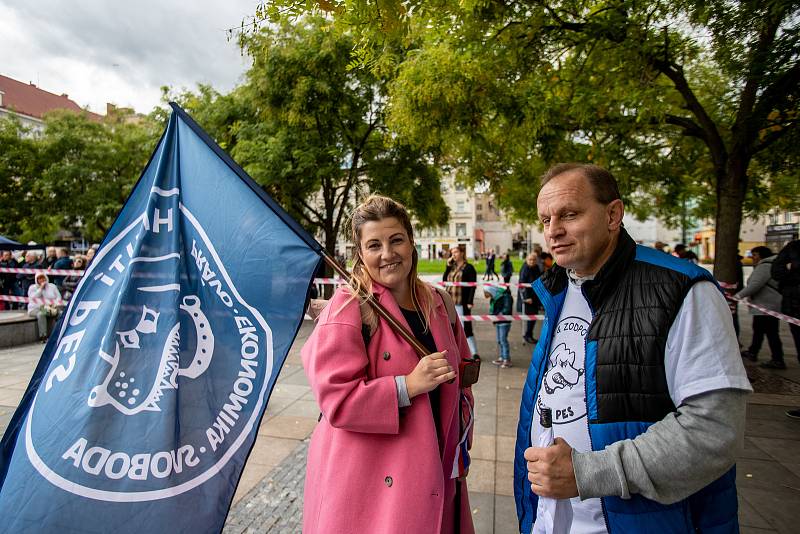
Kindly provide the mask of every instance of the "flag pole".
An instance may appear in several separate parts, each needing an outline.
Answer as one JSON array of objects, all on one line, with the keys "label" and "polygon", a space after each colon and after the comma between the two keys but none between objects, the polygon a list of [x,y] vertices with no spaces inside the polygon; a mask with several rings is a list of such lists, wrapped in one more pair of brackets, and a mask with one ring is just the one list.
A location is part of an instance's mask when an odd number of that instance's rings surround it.
[{"label": "flag pole", "polygon": [[[359,297],[368,302],[379,316],[386,320],[389,325],[407,342],[413,347],[419,357],[421,358],[429,354],[428,350],[400,323],[368,292],[362,291]],[[338,274],[349,283],[352,275],[337,262],[334,258],[329,255],[328,251],[323,248],[321,254],[326,263]]]}]

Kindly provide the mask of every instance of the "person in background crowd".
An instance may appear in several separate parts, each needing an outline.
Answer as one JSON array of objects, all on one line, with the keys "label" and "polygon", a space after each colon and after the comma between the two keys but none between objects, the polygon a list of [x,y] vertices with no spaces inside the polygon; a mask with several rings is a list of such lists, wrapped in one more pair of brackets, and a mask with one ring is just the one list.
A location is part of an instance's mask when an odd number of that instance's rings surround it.
[{"label": "person in background crowd", "polygon": [[[450,249],[451,256],[447,263],[446,269],[443,275],[443,281],[450,282],[477,282],[477,274],[474,268],[467,260],[464,245],[460,245]],[[450,286],[446,289],[450,294],[458,312],[459,316],[470,316],[475,292],[475,287],[457,286]],[[476,342],[471,321],[463,321],[463,328],[472,355],[479,358]]]},{"label": "person in background crowd", "polygon": [[[743,439],[747,395],[752,391],[736,347],[729,308],[708,270],[635,243],[622,226],[624,207],[613,174],[595,165],[563,164],[551,168],[542,178],[536,205],[545,238],[558,263],[533,283],[547,316],[534,352],[522,395],[515,453],[514,488],[521,533],[529,534],[537,518],[538,498],[571,499],[573,518],[571,533],[655,533],[738,532],[737,498],[734,464]],[[543,406],[552,409],[554,445],[546,447],[533,446],[545,432],[538,417]]]},{"label": "person in background crowd", "polygon": [[495,271],[495,264],[496,258],[494,250],[490,249],[486,254],[485,259],[486,270],[484,275],[483,280],[490,280],[499,279],[499,277]]},{"label": "person in background crowd", "polygon": [[[35,276],[35,283],[29,287],[27,296],[30,299],[28,303],[28,315],[37,318],[37,323],[39,338],[42,341],[46,341],[49,334],[48,329],[48,317],[57,317],[60,312],[61,306],[61,297],[60,293],[55,285],[49,282],[47,275],[43,272],[38,272]],[[46,299],[48,302],[36,302],[36,299]]]},{"label": "person in background crowd", "polygon": [[503,255],[503,260],[501,263],[501,275],[504,283],[510,283],[514,271],[513,264],[508,253]]},{"label": "person in background crowd", "polygon": [[554,261],[553,257],[550,253],[542,252],[541,256],[543,264],[543,272],[550,270],[554,266]]},{"label": "person in background crowd", "polygon": [[[407,533],[472,534],[474,530],[466,482],[459,470],[462,409],[472,409],[472,393],[460,384],[459,363],[470,356],[466,340],[446,292],[434,289],[417,277],[417,256],[410,219],[404,207],[389,198],[373,195],[353,210],[351,233],[355,256],[350,286],[339,286],[301,351],[304,370],[322,414],[309,444],[303,504],[303,533],[308,534],[334,534],[380,532],[384,534]],[[373,294],[397,321],[407,323],[411,333],[430,353],[423,358],[359,297],[365,292]]]},{"label": "person in background crowd", "polygon": [[[771,275],[779,284],[779,290],[782,296],[781,311],[788,316],[800,319],[800,240],[794,240],[787,244],[779,253],[772,263]],[[790,330],[799,362],[800,360],[800,325],[790,324]],[[791,418],[800,419],[800,408],[785,412]]]},{"label": "person in background crowd", "polygon": [[[772,311],[779,311],[781,304],[781,295],[778,289],[778,284],[771,278],[771,271],[775,257],[768,247],[761,246],[751,249],[754,268],[744,289],[734,295],[741,299],[747,298],[750,302]],[[772,355],[771,361],[761,363],[760,367],[775,369],[786,369],[782,345],[779,333],[779,318],[768,315],[756,308],[748,307],[749,312],[753,317],[752,327],[753,335],[749,348],[741,352],[742,357],[755,362],[765,335],[769,344]]]},{"label": "person in background crowd", "polygon": [[[484,296],[490,300],[490,314],[495,315],[510,315],[513,311],[513,299],[509,287],[484,286]],[[511,326],[511,321],[494,321],[496,332],[496,336],[498,347],[498,357],[492,363],[503,368],[507,368],[512,367],[508,337]]]},{"label": "person in background crowd", "polygon": [[[59,247],[56,252],[57,258],[55,262],[49,267],[55,270],[69,270],[73,268],[73,260],[70,258],[68,249],[65,247]],[[60,289],[65,276],[53,276],[53,283]]]},{"label": "person in background crowd", "polygon": [[[15,276],[13,273],[0,273],[0,295],[12,296],[14,294]],[[0,256],[0,268],[16,268],[18,264],[10,250],[3,250]],[[15,309],[15,303],[0,301],[0,309]]]},{"label": "person in background crowd", "polygon": [[682,243],[678,243],[680,244],[676,244],[673,250],[672,255],[679,258],[685,258],[686,250],[686,246]]},{"label": "person in background crowd", "polygon": [[[29,287],[34,284],[34,274],[30,274],[18,273],[16,276],[16,286],[15,291],[17,296],[27,296]],[[38,260],[36,251],[30,250],[25,253],[25,261],[18,268],[31,269],[41,269],[41,265]]]},{"label": "person in background crowd", "polygon": [[533,248],[533,253],[536,257],[536,263],[539,269],[539,273],[544,272],[544,266],[542,257],[543,251],[540,245],[536,244]]},{"label": "person in background crowd", "polygon": [[666,244],[660,241],[655,241],[653,248],[654,248],[659,251],[663,252],[665,247],[666,247]]},{"label": "person in background crowd", "polygon": [[53,246],[49,246],[51,247],[46,247],[46,253],[45,258],[40,261],[41,266],[44,268],[53,268],[53,264],[57,261],[58,257],[57,252],[57,248]]},{"label": "person in background crowd", "polygon": [[87,251],[85,256],[86,258],[87,266],[90,264],[94,257],[98,248],[99,248],[99,245],[92,245]]},{"label": "person in background crowd", "polygon": [[[527,315],[535,315],[539,309],[539,301],[531,287],[519,287],[517,305],[518,310]],[[522,266],[519,275],[519,284],[532,284],[541,274],[541,270],[537,263],[538,258],[535,253],[531,253],[527,257],[525,262]],[[528,344],[533,344],[537,341],[533,336],[535,324],[535,320],[526,320],[524,323],[523,341]]]},{"label": "person in background crowd", "polygon": [[[63,299],[68,301],[73,296],[82,277],[82,275],[75,274],[77,275],[70,275],[63,278],[61,291]],[[86,260],[84,256],[79,255],[72,261],[72,269],[77,271],[84,270],[86,266]]]},{"label": "person in background crowd", "polygon": [[682,258],[687,260],[695,264],[695,265],[699,264],[699,259],[695,252],[694,252],[690,250],[686,250],[683,255]]},{"label": "person in background crowd", "polygon": [[[737,283],[733,293],[736,293],[740,291],[744,288],[744,283],[743,266],[742,262],[743,256],[737,254]],[[731,308],[732,315],[735,333],[740,347],[742,346],[739,339],[740,333],[740,326],[738,314],[738,306],[735,301],[729,301],[729,305]]]}]

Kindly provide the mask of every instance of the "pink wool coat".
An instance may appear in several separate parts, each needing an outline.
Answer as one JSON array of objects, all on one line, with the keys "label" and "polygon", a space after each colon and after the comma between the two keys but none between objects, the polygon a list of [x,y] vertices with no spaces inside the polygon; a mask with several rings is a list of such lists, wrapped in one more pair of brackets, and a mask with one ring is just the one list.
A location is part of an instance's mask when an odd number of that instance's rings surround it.
[{"label": "pink wool coat", "polygon": [[[346,288],[340,288],[319,318],[317,326],[302,350],[303,366],[323,415],[312,436],[309,449],[305,484],[303,530],[307,534],[326,533],[417,534],[454,532],[455,511],[454,506],[455,480],[451,478],[459,437],[459,382],[440,385],[440,422],[444,445],[443,458],[440,453],[428,394],[416,396],[409,407],[399,409],[394,376],[409,374],[420,361],[413,349],[382,320],[366,348],[361,333],[361,317],[357,300],[353,300],[343,307],[349,296]],[[455,370],[461,358],[471,357],[460,323],[456,320],[456,332],[452,329],[445,306],[439,295],[435,294],[436,307],[430,322],[431,331],[438,350],[448,350],[447,359]],[[373,292],[384,307],[410,330],[394,298],[386,288],[374,283]],[[466,484],[461,482],[460,533],[474,533]]]}]

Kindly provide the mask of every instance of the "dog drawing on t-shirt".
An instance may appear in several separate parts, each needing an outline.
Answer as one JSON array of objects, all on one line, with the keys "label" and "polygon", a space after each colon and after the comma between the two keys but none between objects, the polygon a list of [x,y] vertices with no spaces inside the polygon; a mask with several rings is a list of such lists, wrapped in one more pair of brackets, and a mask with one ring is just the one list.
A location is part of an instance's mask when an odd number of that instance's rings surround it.
[{"label": "dog drawing on t-shirt", "polygon": [[549,358],[550,365],[545,375],[543,383],[547,393],[552,395],[556,390],[568,387],[571,388],[577,384],[580,377],[584,374],[584,369],[576,369],[574,366],[576,357],[575,352],[567,348],[566,343],[560,343],[551,353]]}]

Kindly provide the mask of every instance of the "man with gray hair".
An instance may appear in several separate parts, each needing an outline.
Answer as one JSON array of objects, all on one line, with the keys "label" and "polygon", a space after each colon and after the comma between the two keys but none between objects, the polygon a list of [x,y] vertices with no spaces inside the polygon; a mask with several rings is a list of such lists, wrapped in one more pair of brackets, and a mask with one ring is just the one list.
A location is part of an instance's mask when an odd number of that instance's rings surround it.
[{"label": "man with gray hair", "polygon": [[[743,441],[746,395],[752,391],[740,359],[730,313],[720,289],[706,269],[648,247],[638,246],[622,227],[624,208],[614,176],[595,165],[561,164],[544,174],[536,205],[547,243],[557,262],[533,284],[546,315],[523,390],[514,465],[515,496],[521,532],[529,534],[537,520],[538,498],[570,499],[574,518],[566,530],[575,533],[657,532],[738,532],[737,501],[734,464],[736,451]],[[533,447],[543,431],[539,416],[544,407],[552,410],[553,446]],[[566,525],[554,525],[563,532]]]}]

